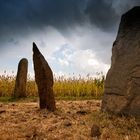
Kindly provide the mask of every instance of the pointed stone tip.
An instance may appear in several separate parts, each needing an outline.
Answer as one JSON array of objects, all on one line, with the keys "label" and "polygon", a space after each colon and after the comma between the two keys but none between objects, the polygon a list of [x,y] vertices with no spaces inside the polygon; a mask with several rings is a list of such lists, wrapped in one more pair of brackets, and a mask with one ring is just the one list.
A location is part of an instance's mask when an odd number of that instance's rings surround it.
[{"label": "pointed stone tip", "polygon": [[39,49],[38,49],[36,44],[35,43],[34,41],[33,43],[33,52],[39,52]]},{"label": "pointed stone tip", "polygon": [[33,46],[36,46],[35,42],[33,42]]}]

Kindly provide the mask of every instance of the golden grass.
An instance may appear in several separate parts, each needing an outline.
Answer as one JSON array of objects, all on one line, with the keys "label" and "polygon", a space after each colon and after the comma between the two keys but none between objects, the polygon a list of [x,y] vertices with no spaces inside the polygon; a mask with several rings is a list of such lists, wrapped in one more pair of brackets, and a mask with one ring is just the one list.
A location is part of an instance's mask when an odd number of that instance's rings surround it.
[{"label": "golden grass", "polygon": [[[86,78],[82,77],[79,74],[79,77],[74,76],[71,78],[66,78],[63,76],[55,78],[54,79],[54,92],[56,97],[59,98],[92,98],[99,99],[102,97],[104,88],[104,76],[102,75],[101,74],[100,78],[93,78],[88,75],[87,76]],[[0,97],[8,96],[12,96],[14,90],[15,82],[15,76],[10,76],[5,74],[0,76]],[[32,96],[37,96],[38,91],[37,90],[37,86],[34,80],[28,76],[27,87],[27,96],[31,97]]]},{"label": "golden grass", "polygon": [[4,75],[0,75],[0,94],[1,98],[3,96],[11,96],[13,92],[15,84],[15,77],[14,76],[10,76],[5,74]]},{"label": "golden grass", "polygon": [[99,111],[95,111],[91,114],[90,121],[91,119],[91,123],[98,125],[101,130],[101,135],[100,139],[103,140],[139,140],[140,138],[140,118],[136,118],[131,116],[117,116],[112,114],[104,113]]},{"label": "golden grass", "polygon": [[[69,118],[73,125],[70,127],[71,133],[69,135],[70,138],[73,139],[73,131],[79,130],[75,136],[77,140],[81,135],[81,129],[82,131],[82,139],[92,139],[90,136],[90,131],[93,123],[99,126],[101,133],[100,140],[140,140],[140,119],[128,116],[116,116],[112,114],[104,113],[100,112],[100,105],[101,107],[100,101],[96,100],[86,101],[70,101],[66,102],[61,100],[62,101],[57,101],[58,110],[62,110],[59,115],[62,116],[62,120],[57,120],[63,124],[64,117]],[[75,76],[71,78],[65,78],[64,76],[60,77],[54,79],[54,89],[55,95],[57,99],[92,99],[94,98],[99,99],[102,97],[104,88],[104,76],[101,75],[100,78],[93,78],[89,76],[83,79],[80,75],[77,79]],[[8,115],[6,120],[10,121],[6,121],[5,126],[1,129],[1,133],[5,134],[4,135],[4,139],[6,134],[10,134],[6,137],[11,137],[12,134],[14,138],[19,137],[17,135],[17,131],[14,123],[10,125],[9,124],[11,119],[19,121],[18,126],[22,124],[23,114],[19,115],[18,113],[20,109],[25,109],[24,121],[26,120],[27,124],[27,128],[24,128],[25,125],[21,126],[28,132],[32,133],[28,136],[35,134],[29,131],[28,123],[30,127],[31,122],[28,122],[28,120],[35,120],[29,117],[39,114],[34,109],[38,108],[36,103],[30,103],[30,101],[36,101],[37,91],[37,87],[35,81],[28,76],[27,89],[27,96],[32,98],[29,100],[29,107],[25,107],[24,102],[22,104],[22,100],[20,100],[20,104],[7,104],[13,108],[7,111],[5,108],[6,104],[1,104],[1,109],[6,111],[3,113],[5,120],[6,114],[9,115],[9,112],[15,107],[15,111],[18,105],[21,107],[17,112],[16,116],[14,111],[9,117]],[[12,101],[10,97],[13,94],[15,82],[15,77],[4,74],[0,76],[0,101]],[[61,139],[65,137],[62,133],[62,138],[59,134],[60,126],[59,129],[54,129],[54,133],[49,131],[53,129],[52,124],[49,124],[50,130],[47,131],[47,127],[44,131],[43,129],[43,134],[37,134],[37,136],[41,138],[44,135],[49,133],[51,138],[54,134]],[[87,115],[80,115],[75,112],[82,109],[86,110]],[[47,123],[48,117],[43,124],[48,127]],[[22,136],[23,133],[18,132],[21,137],[26,137],[26,135]],[[62,132],[64,129],[66,134],[70,131],[62,128]],[[29,110],[33,111],[28,111],[32,104],[36,104]],[[38,125],[38,119],[38,115],[36,121],[37,120],[36,124]],[[2,133],[7,131],[4,130],[6,129],[9,133]],[[73,115],[75,120],[71,120]],[[8,130],[6,126],[11,126]],[[62,124],[58,122],[58,126]],[[54,113],[54,118],[57,118]],[[54,123],[54,128],[57,127]],[[3,122],[4,122],[2,119],[1,126]],[[60,114],[63,112],[65,114]],[[17,119],[17,117],[21,117]],[[20,119],[22,123],[20,123]],[[34,113],[36,114],[29,114]],[[52,116],[49,117],[52,118]],[[15,101],[17,100],[12,100]],[[84,124],[83,122],[84,119]],[[2,139],[2,134],[1,137]]]}]

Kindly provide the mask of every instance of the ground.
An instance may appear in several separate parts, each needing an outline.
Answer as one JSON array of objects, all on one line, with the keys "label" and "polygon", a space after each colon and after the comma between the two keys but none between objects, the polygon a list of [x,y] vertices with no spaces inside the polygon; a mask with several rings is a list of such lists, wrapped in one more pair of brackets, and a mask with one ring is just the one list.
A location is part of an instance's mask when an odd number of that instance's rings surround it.
[{"label": "ground", "polygon": [[38,105],[38,103],[1,103],[0,108],[0,125],[3,127],[0,127],[0,139],[14,139],[12,140],[19,139],[36,139],[57,140],[61,140],[72,139],[70,140],[90,139],[90,133],[91,125],[89,121],[89,114],[95,110],[99,110],[100,106],[100,101],[57,101],[56,105],[58,109],[54,112],[49,112],[46,110],[39,110]]},{"label": "ground", "polygon": [[[111,122],[107,121],[108,124],[104,123],[103,124],[102,119],[104,121],[105,120],[103,116],[100,112],[101,101],[99,100],[74,101],[63,101],[61,100],[56,102],[57,110],[54,112],[49,112],[46,110],[39,110],[38,103],[34,102],[20,102],[4,103],[0,103],[0,140],[92,140],[96,139],[106,140],[110,139],[110,140],[116,138],[116,140],[121,138],[125,140],[130,140],[133,135],[134,140],[139,139],[140,135],[138,134],[139,130],[136,129],[140,129],[139,128],[138,124],[134,126],[136,130],[137,131],[132,133],[134,134],[130,135],[125,133],[123,137],[119,137],[119,134],[114,136],[114,138],[113,138],[112,134],[107,134],[113,130],[108,130],[109,129],[114,129],[113,122],[111,126],[109,123]],[[95,137],[91,137],[91,128],[94,123],[95,123],[101,127],[101,135],[99,138]],[[101,120],[102,124],[98,124],[98,122],[101,118],[102,120]],[[101,125],[109,125],[110,126],[104,126],[104,127]],[[130,122],[130,117],[129,120]],[[97,118],[97,123],[96,121]],[[98,117],[99,114],[99,118]]]}]

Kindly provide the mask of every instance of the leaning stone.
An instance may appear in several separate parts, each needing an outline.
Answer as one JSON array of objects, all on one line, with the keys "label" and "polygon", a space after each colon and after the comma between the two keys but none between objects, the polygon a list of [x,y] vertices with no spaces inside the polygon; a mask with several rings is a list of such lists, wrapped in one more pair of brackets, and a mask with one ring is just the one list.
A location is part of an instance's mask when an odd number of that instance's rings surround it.
[{"label": "leaning stone", "polygon": [[28,60],[26,58],[22,58],[24,59],[21,59],[18,65],[18,69],[16,79],[15,88],[14,93],[14,97],[18,98],[19,97],[26,97],[26,88],[27,78],[28,64]]},{"label": "leaning stone", "polygon": [[53,90],[53,73],[50,67],[44,57],[40,52],[35,43],[33,43],[33,60],[34,64],[35,78],[36,84],[37,82],[39,96],[40,102],[40,108],[43,109],[47,108],[50,111],[54,111],[56,108],[54,95]]},{"label": "leaning stone", "polygon": [[112,52],[111,67],[107,74],[105,82],[105,87],[104,96],[102,102],[102,108],[101,106],[102,111],[107,112],[111,112],[115,114],[124,114],[129,115],[140,116],[140,7],[135,7],[129,11],[122,16],[120,25],[117,37],[115,43],[114,41]]}]

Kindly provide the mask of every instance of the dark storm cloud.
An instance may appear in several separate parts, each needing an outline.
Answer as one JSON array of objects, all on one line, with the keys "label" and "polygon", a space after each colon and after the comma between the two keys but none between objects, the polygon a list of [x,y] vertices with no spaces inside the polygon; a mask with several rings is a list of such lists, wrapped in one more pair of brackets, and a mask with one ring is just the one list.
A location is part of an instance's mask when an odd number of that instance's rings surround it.
[{"label": "dark storm cloud", "polygon": [[83,9],[82,8],[84,5],[85,0],[39,0],[26,0],[22,1],[16,0],[2,0],[0,6],[0,10],[1,10],[0,14],[0,18],[1,20],[0,25],[5,27],[9,26],[18,28],[29,27],[41,28],[43,26],[48,25],[52,25],[58,27],[64,28],[66,26],[76,23],[82,23],[83,14],[82,16]]},{"label": "dark storm cloud", "polygon": [[23,36],[27,36],[25,35],[31,33],[35,30],[40,30],[49,25],[53,26],[59,30],[59,31],[64,32],[68,28],[74,27],[76,25],[81,25],[87,22],[87,20],[91,24],[105,31],[111,31],[119,21],[121,14],[127,10],[135,5],[140,5],[140,1],[138,0],[103,0],[1,0],[0,3],[0,44],[2,44],[6,42],[18,42],[13,38],[17,35]]},{"label": "dark storm cloud", "polygon": [[96,1],[92,0],[90,2],[89,0],[87,7],[86,11],[85,11],[87,15],[88,15],[90,20],[92,24],[94,24],[100,28],[105,30],[109,30],[110,29],[116,25],[117,21],[118,23],[119,15],[116,14],[115,10],[112,6],[112,1],[109,0],[107,3],[105,0],[100,0]]},{"label": "dark storm cloud", "polygon": [[68,27],[72,27],[76,24],[83,24],[84,20],[84,13],[83,15],[85,4],[86,6],[86,0],[22,0],[1,0],[0,3],[0,45],[2,49],[3,44],[4,44],[11,41],[11,43],[17,42],[16,40],[16,36],[20,36],[23,37],[27,35],[28,34],[32,33],[36,30],[42,30],[44,26],[45,27],[49,25],[53,26],[58,29],[58,30],[63,31]]},{"label": "dark storm cloud", "polygon": [[108,31],[114,30],[118,24],[120,20],[121,15],[128,10],[135,6],[140,5],[140,1],[138,0],[120,0],[89,0],[87,6],[87,7],[85,11],[87,15],[88,15],[91,22],[93,24],[97,26],[103,30]]},{"label": "dark storm cloud", "polygon": [[126,1],[126,6],[123,7],[127,7],[133,3],[135,3],[140,4],[137,0],[129,1],[131,0],[126,0],[118,2],[119,4],[115,2],[117,0],[22,0],[24,1],[18,0],[1,0],[0,3],[0,26],[8,29],[9,30],[10,29],[6,27],[12,27],[16,30],[18,28],[22,29],[25,27],[36,28],[40,28],[43,26],[50,25],[54,26],[58,28],[65,28],[74,24],[81,24],[87,20],[87,15],[90,19],[91,23],[101,28],[109,28],[115,24],[119,17],[118,13],[116,13],[115,4],[113,3],[116,3],[116,6],[121,6],[123,2],[124,4]]}]

